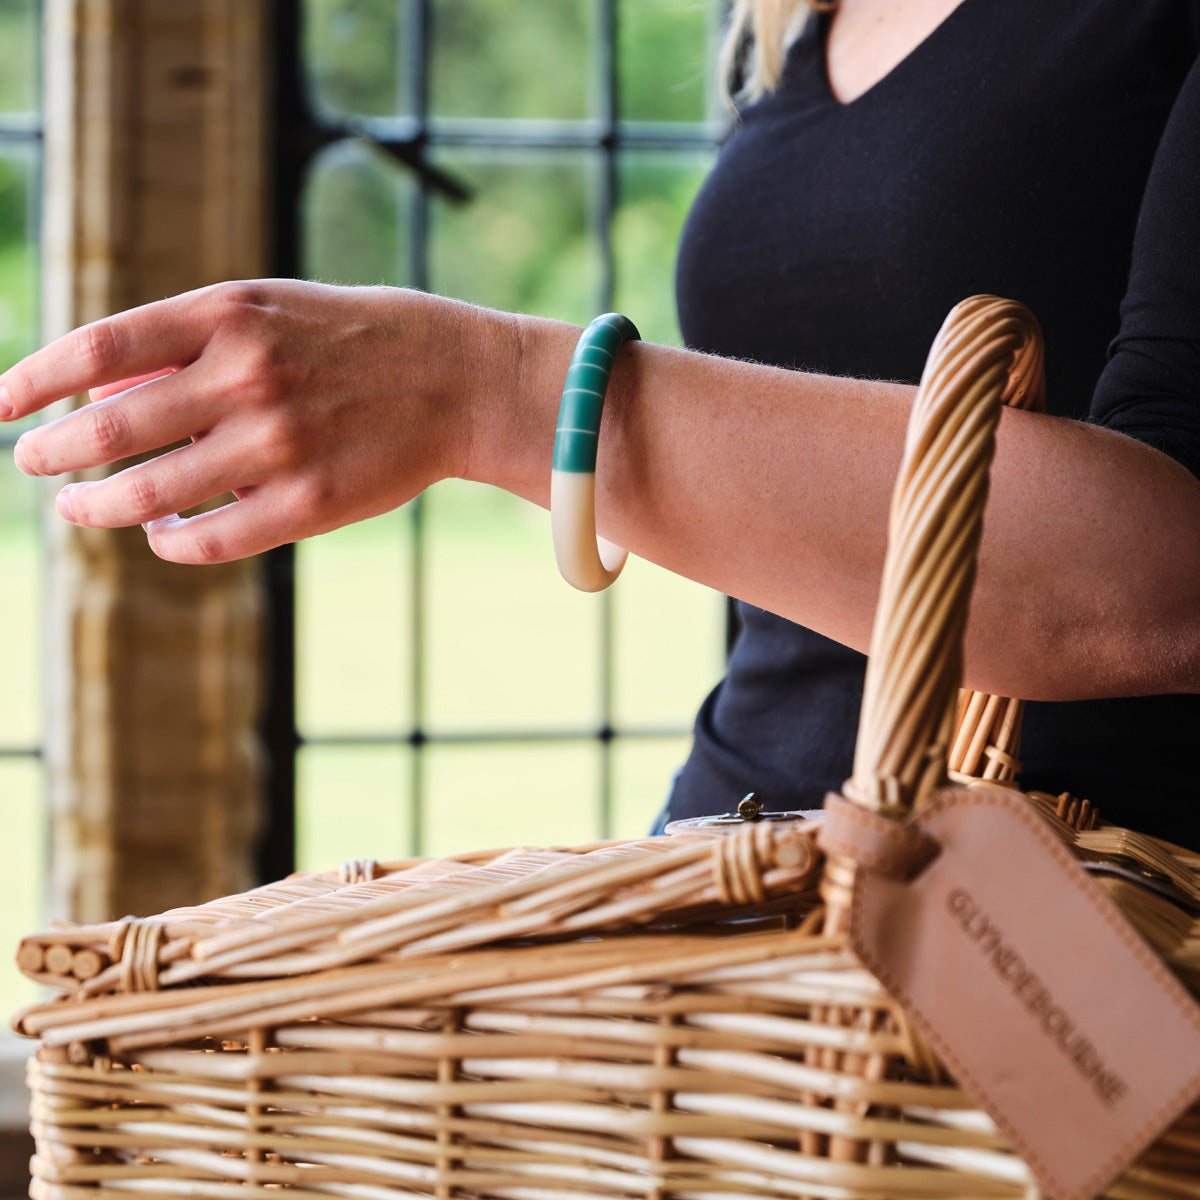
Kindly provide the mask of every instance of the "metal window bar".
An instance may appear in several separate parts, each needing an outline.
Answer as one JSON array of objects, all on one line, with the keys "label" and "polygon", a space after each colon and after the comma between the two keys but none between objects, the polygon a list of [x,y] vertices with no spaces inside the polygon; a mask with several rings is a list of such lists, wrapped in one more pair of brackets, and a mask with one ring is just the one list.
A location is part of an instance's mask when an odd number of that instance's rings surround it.
[{"label": "metal window bar", "polygon": [[[33,173],[29,189],[29,202],[26,221],[26,236],[32,247],[41,250],[41,217],[43,121],[40,108],[32,112],[0,112],[0,153],[13,146],[24,147],[30,151],[33,164]],[[43,756],[43,748],[41,744],[27,745],[0,744],[0,759],[40,760]],[[41,72],[40,34],[35,33],[33,51],[34,95],[41,96]],[[19,435],[19,431],[7,426],[0,428],[0,451],[10,453]],[[35,31],[40,31],[42,24],[42,0],[34,0],[31,8]]]},{"label": "metal window bar", "polygon": [[[410,117],[358,119],[350,126],[337,126],[313,114],[305,95],[301,5],[291,0],[275,0],[273,15],[275,34],[274,173],[276,198],[273,225],[272,268],[277,275],[297,278],[303,271],[298,204],[308,169],[320,149],[341,137],[364,136],[416,173],[419,187],[411,218],[409,277],[417,288],[427,288],[429,208],[434,191],[459,202],[469,200],[469,192],[428,161],[427,152],[436,147],[489,147],[555,151],[583,148],[599,157],[601,184],[593,231],[602,259],[601,310],[611,307],[616,285],[611,229],[618,202],[617,156],[624,149],[694,150],[715,148],[720,138],[716,129],[620,124],[618,85],[618,0],[599,0],[599,66],[603,92],[600,120],[536,121],[462,119],[434,124],[430,122],[429,73],[432,0],[408,0],[401,52],[408,55]],[[609,836],[612,818],[614,744],[618,742],[690,735],[690,726],[617,726],[615,719],[614,615],[611,595],[602,596],[600,707],[599,727],[569,730],[553,729],[430,731],[426,726],[425,596],[427,535],[424,505],[419,497],[410,504],[411,669],[410,684],[411,726],[407,732],[303,737],[296,724],[295,613],[295,549],[284,546],[266,556],[270,660],[265,731],[269,754],[268,817],[259,863],[263,878],[276,878],[294,869],[296,778],[295,759],[301,747],[410,746],[410,852],[420,855],[424,836],[425,748],[431,745],[541,744],[595,742],[600,746],[599,809],[596,822],[601,836]],[[736,614],[730,606],[726,629],[727,649],[736,635]]]}]

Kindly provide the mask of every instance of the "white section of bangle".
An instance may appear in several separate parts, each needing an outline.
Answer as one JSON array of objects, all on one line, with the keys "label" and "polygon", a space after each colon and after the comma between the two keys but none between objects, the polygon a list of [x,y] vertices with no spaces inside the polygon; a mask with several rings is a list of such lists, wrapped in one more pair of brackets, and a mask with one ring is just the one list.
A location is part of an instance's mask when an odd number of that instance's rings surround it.
[{"label": "white section of bangle", "polygon": [[553,542],[558,569],[566,581],[579,590],[590,592],[601,591],[615,581],[626,561],[627,552],[597,535],[595,523],[595,473],[551,470],[551,518]]}]

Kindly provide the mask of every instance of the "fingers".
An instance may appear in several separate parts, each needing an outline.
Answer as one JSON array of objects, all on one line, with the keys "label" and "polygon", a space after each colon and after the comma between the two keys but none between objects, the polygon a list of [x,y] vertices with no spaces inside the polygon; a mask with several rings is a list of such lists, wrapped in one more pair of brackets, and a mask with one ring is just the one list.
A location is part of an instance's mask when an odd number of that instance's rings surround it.
[{"label": "fingers", "polygon": [[200,388],[193,390],[187,373],[172,373],[129,389],[111,394],[44,426],[25,432],[15,445],[14,458],[19,469],[29,475],[53,475],[104,465],[204,433],[216,415]]},{"label": "fingers", "polygon": [[89,397],[92,402],[100,401],[114,395],[122,393],[140,385],[173,373],[177,369],[173,367],[136,376],[100,387],[96,387],[89,390]]},{"label": "fingers", "polygon": [[56,504],[59,514],[78,525],[109,528],[143,524],[196,506],[214,497],[238,489],[246,493],[249,474],[255,469],[253,465],[215,451],[207,445],[195,446],[188,445],[128,468],[102,480],[70,484],[60,491]]},{"label": "fingers", "polygon": [[212,302],[214,289],[205,289],[131,310],[82,326],[26,358],[0,377],[0,419],[10,420],[23,417],[67,396],[187,364],[201,353],[215,326],[219,307]]},{"label": "fingers", "polygon": [[251,493],[247,498],[189,518],[170,515],[148,523],[145,531],[151,548],[158,557],[171,562],[202,565],[226,562],[260,553],[295,539],[287,507],[265,489]]}]

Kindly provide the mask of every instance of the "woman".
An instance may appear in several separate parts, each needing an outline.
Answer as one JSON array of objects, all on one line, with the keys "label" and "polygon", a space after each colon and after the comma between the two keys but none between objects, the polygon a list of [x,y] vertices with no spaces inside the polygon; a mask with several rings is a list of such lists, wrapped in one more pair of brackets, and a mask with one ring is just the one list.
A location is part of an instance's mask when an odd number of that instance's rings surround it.
[{"label": "woman", "polygon": [[[745,600],[746,628],[726,681],[701,711],[695,749],[676,788],[671,815],[724,810],[753,787],[775,807],[809,807],[845,778],[883,552],[886,506],[919,365],[945,310],[964,295],[987,290],[1026,301],[1047,327],[1050,417],[1010,412],[1003,417],[966,656],[967,684],[987,691],[1076,704],[1030,707],[1023,750],[1026,785],[1087,794],[1109,818],[1197,843],[1186,809],[1185,727],[1200,711],[1200,538],[1200,348],[1200,214],[1196,210],[1200,100],[1194,5],[1180,0],[1042,0],[1019,19],[997,0],[846,0],[783,47],[793,4],[745,3],[758,35],[747,108],[688,223],[678,268],[681,323],[692,353],[639,344],[622,351],[609,392],[598,467],[600,531],[639,554]],[[81,525],[144,524],[155,552],[181,562],[235,558],[393,508],[444,475],[483,480],[546,504],[557,397],[578,329],[391,289],[342,289],[278,281],[218,286],[108,319],[71,334],[0,376],[0,410],[19,417],[88,387],[97,403],[20,439],[17,464],[34,475],[82,469],[191,437],[193,443],[103,481],[64,488],[58,510]],[[172,514],[231,489],[241,502],[185,521]]]}]

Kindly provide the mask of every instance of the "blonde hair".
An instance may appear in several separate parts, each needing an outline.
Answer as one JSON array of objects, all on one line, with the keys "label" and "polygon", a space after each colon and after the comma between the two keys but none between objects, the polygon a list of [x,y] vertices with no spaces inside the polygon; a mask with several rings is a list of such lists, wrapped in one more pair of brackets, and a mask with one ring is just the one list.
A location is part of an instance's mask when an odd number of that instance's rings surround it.
[{"label": "blonde hair", "polygon": [[730,104],[755,100],[776,87],[781,77],[787,48],[814,11],[828,11],[836,5],[837,0],[734,0],[719,60],[719,69],[722,88]]}]

